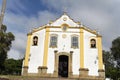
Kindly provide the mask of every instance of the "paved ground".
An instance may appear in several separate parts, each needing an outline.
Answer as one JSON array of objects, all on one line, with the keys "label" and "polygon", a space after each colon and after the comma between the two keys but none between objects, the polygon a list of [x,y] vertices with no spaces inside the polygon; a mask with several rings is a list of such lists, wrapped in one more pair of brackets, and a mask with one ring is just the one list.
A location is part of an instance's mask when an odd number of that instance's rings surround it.
[{"label": "paved ground", "polygon": [[74,79],[62,78],[46,78],[34,77],[28,77],[16,76],[3,76],[5,77],[1,76],[0,75],[0,80],[77,80],[79,79]]}]

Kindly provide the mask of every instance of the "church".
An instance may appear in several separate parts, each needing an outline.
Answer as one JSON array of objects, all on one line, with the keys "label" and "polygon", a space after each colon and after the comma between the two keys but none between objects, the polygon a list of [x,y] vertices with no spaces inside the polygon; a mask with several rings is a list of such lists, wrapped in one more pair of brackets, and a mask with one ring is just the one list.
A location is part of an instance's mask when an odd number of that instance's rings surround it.
[{"label": "church", "polygon": [[22,75],[25,76],[30,76],[49,77],[53,77],[74,78],[84,78],[93,80],[97,79],[102,80],[104,80],[105,76],[105,71],[103,62],[102,51],[102,37],[98,32],[87,27],[81,24],[81,22],[75,22],[68,14],[64,13],[62,16],[54,21],[51,21],[47,24],[34,29],[30,32],[27,35],[27,41],[25,57],[23,61],[22,71]]}]

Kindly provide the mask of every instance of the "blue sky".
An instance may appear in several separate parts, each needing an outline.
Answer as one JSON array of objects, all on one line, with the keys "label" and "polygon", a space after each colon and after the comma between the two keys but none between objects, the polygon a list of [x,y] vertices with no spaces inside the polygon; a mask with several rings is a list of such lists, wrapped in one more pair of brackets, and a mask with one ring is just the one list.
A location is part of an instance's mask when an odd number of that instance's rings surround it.
[{"label": "blue sky", "polygon": [[[103,49],[108,51],[111,46],[111,41],[119,36],[120,36],[120,0],[7,0],[7,5],[5,14],[4,21],[3,23],[8,26],[8,31],[14,33],[15,37],[16,37],[14,42],[13,42],[11,50],[8,53],[8,57],[11,58],[16,58],[14,59],[22,58],[24,55],[26,46],[27,34],[32,28],[39,27],[43,25],[48,23],[51,20],[56,20],[56,18],[58,18],[62,15],[64,10],[65,10],[70,17],[76,21],[80,21],[81,22],[86,26],[92,29],[94,29],[100,32],[100,33],[103,37]],[[0,10],[1,8],[2,0],[0,0]]]}]

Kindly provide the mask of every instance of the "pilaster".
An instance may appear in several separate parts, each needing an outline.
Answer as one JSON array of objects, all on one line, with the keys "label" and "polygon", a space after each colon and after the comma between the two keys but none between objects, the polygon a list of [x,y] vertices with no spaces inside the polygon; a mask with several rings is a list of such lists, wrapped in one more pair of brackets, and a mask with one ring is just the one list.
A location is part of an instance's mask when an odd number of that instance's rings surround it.
[{"label": "pilaster", "polygon": [[100,77],[105,78],[105,70],[101,69],[98,70],[99,76]]},{"label": "pilaster", "polygon": [[44,77],[47,76],[47,67],[43,66],[39,66],[38,69],[38,76]]},{"label": "pilaster", "polygon": [[24,66],[23,69],[23,74],[21,75],[25,76],[28,76],[28,66]]},{"label": "pilaster", "polygon": [[88,74],[89,70],[86,68],[80,68],[79,71],[79,77],[84,77],[88,76]]},{"label": "pilaster", "polygon": [[43,64],[44,67],[47,67],[48,54],[48,46],[49,38],[49,34],[50,28],[48,27],[46,27],[45,39],[44,44],[44,51]]},{"label": "pilaster", "polygon": [[103,62],[102,49],[102,43],[101,36],[99,35],[97,36],[97,40],[98,44],[97,42],[98,46],[98,65],[99,67],[98,66],[99,70],[103,70]]}]

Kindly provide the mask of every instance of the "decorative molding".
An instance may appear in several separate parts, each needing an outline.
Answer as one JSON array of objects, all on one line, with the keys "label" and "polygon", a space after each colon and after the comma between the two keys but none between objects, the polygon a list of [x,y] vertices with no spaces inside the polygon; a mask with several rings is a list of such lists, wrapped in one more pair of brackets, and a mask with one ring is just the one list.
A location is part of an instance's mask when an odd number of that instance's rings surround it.
[{"label": "decorative molding", "polygon": [[68,78],[72,77],[72,52],[70,53],[62,52],[54,51],[55,57],[54,71],[53,75],[55,76],[53,77],[58,77],[58,68],[59,60],[59,56],[63,55],[68,56]]}]

